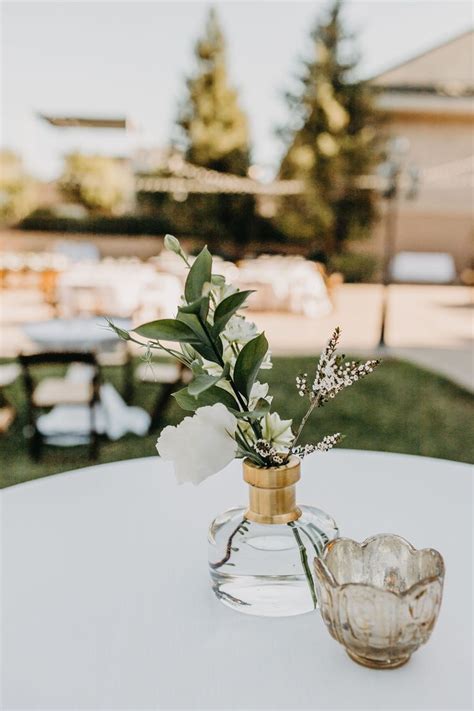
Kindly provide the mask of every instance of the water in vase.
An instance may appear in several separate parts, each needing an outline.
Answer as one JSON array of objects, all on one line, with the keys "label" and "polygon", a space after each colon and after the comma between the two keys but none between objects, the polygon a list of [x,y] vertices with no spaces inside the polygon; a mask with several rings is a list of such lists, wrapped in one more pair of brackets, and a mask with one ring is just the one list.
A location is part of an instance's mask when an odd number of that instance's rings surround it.
[{"label": "water in vase", "polygon": [[264,524],[252,522],[245,518],[246,508],[234,508],[217,517],[212,523],[209,530],[209,562],[212,588],[221,602],[243,613],[264,616],[288,616],[300,614],[314,610],[317,604],[314,581],[313,564],[314,557],[320,555],[325,544],[338,536],[337,526],[331,517],[319,509],[307,506],[299,506],[302,514],[297,520],[282,524]]}]

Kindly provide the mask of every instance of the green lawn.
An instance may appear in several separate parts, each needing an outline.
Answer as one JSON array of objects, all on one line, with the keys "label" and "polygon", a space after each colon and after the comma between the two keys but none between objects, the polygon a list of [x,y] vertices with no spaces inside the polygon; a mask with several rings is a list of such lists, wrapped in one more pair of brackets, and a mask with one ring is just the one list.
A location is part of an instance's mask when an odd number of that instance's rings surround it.
[{"label": "green lawn", "polygon": [[[443,378],[405,362],[386,359],[377,371],[338,396],[314,414],[307,426],[306,441],[316,441],[324,435],[340,431],[346,436],[341,446],[349,448],[398,452],[443,458],[466,462],[474,462],[474,439],[468,435],[474,414],[474,398],[467,392]],[[62,448],[45,447],[42,461],[36,465],[28,458],[22,431],[25,424],[25,405],[21,379],[5,390],[8,397],[16,406],[19,413],[8,434],[1,438],[0,469],[0,488],[52,474],[89,465],[85,450],[81,448]],[[273,371],[262,371],[271,386],[275,407],[283,417],[292,417],[297,420],[303,413],[305,401],[298,397],[294,385],[295,376],[301,372],[311,373],[315,359],[303,358],[276,358]],[[101,448],[99,463],[155,455],[156,434],[140,438],[131,434],[116,442],[103,441]],[[151,410],[159,386],[137,385],[133,403]],[[163,424],[177,424],[184,414],[173,401],[164,414]],[[120,372],[113,368],[104,369],[104,378],[120,387]]]}]

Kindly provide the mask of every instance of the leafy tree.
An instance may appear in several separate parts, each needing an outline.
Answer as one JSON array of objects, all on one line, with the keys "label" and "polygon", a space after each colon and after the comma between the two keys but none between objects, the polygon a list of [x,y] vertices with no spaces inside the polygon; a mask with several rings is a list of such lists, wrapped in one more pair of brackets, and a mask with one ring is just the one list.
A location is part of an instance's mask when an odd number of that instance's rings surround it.
[{"label": "leafy tree", "polygon": [[246,117],[239,105],[237,92],[230,84],[228,75],[225,40],[215,10],[211,9],[207,21],[204,36],[196,42],[195,53],[197,64],[197,70],[195,75],[187,80],[187,99],[181,108],[178,124],[181,127],[187,159],[194,164],[223,172],[244,176],[249,168],[250,147],[248,125]]},{"label": "leafy tree", "polygon": [[77,152],[66,156],[64,171],[59,182],[59,186],[64,196],[68,199],[83,205],[90,210],[105,214],[119,214],[125,210],[129,204],[133,194],[133,178],[129,167],[123,164],[119,160],[104,156],[92,155],[84,155]]},{"label": "leafy tree", "polygon": [[33,180],[24,171],[22,162],[18,155],[12,151],[8,150],[0,150],[0,222],[5,223],[17,223],[33,211],[37,206],[38,199],[37,186]]},{"label": "leafy tree", "polygon": [[[228,74],[225,39],[215,10],[211,9],[207,21],[204,34],[196,43],[195,52],[197,67],[195,74],[187,80],[187,96],[179,111],[178,124],[186,158],[193,164],[221,172],[245,176],[250,164],[250,144],[248,122],[245,114],[240,107],[236,90],[231,85]],[[203,224],[207,222],[216,224],[221,244],[226,238],[243,249],[252,232],[255,202],[252,195],[209,194],[205,195],[193,195],[179,208],[193,213],[195,222]]]},{"label": "leafy tree", "polygon": [[292,116],[291,124],[280,133],[287,140],[288,148],[281,164],[280,177],[304,180],[305,188],[303,195],[283,199],[278,217],[279,226],[291,237],[307,240],[312,251],[321,251],[328,255],[342,251],[346,240],[360,239],[369,235],[371,227],[377,215],[375,195],[373,191],[361,188],[357,178],[371,173],[381,158],[381,147],[379,129],[381,118],[375,107],[373,91],[367,83],[353,78],[358,59],[355,53],[351,37],[346,34],[341,19],[341,0],[336,0],[323,21],[317,24],[311,35],[314,49],[314,57],[305,63],[301,77],[299,91],[287,94]]}]

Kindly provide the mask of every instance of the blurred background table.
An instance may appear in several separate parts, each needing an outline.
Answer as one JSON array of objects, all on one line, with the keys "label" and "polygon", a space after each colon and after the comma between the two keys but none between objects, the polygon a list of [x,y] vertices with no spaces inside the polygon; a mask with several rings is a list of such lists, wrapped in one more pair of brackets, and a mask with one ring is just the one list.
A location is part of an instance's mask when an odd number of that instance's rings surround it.
[{"label": "blurred background table", "polygon": [[[26,324],[22,327],[27,336],[37,345],[46,350],[67,350],[71,351],[82,350],[93,350],[108,347],[121,341],[115,332],[107,327],[107,323],[103,317],[90,318],[54,319]],[[114,324],[125,330],[130,329],[132,324],[130,319],[114,318]]]},{"label": "blurred background table", "polygon": [[470,708],[472,664],[471,656],[472,476],[469,466],[444,460],[381,453],[341,450],[308,458],[298,490],[298,500],[320,506],[336,517],[343,535],[361,540],[377,532],[397,532],[419,547],[436,547],[444,556],[447,568],[445,594],[438,624],[428,645],[418,651],[407,666],[384,673],[363,668],[350,661],[340,646],[329,637],[318,613],[278,619],[243,616],[219,604],[210,591],[207,569],[206,531],[214,515],[246,500],[238,461],[199,487],[177,486],[169,465],[155,457],[92,467],[12,487],[1,492],[3,543],[3,702],[7,709],[123,708],[256,709],[405,709]]}]

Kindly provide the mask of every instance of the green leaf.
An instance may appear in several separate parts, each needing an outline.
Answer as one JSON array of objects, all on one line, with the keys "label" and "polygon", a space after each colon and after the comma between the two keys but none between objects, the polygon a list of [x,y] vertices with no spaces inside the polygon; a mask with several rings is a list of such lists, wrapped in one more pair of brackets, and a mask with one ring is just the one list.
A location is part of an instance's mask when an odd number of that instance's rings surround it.
[{"label": "green leaf", "polygon": [[260,466],[265,464],[264,460],[261,458],[255,450],[249,448],[249,446],[237,428],[234,434],[235,440],[239,447],[240,457],[244,457],[248,458],[255,463]]},{"label": "green leaf", "polygon": [[183,313],[189,313],[199,315],[202,321],[206,322],[209,310],[209,296],[204,296],[191,303],[184,306],[180,306],[177,310]]},{"label": "green leaf", "polygon": [[206,282],[211,282],[212,262],[212,257],[206,245],[200,253],[190,268],[185,285],[185,297],[187,302],[191,303],[201,298],[204,286]]},{"label": "green leaf", "polygon": [[220,357],[222,354],[222,344],[220,339],[216,339],[215,343],[219,356],[216,353],[202,323],[197,315],[193,313],[188,313],[179,309],[177,319],[184,324],[193,332],[195,339],[192,344],[194,349],[207,360],[220,364]]},{"label": "green leaf", "polygon": [[207,335],[198,317],[195,313],[190,313],[185,310],[184,312],[180,306],[178,309],[177,317],[176,317],[179,322],[184,324],[192,331],[195,338],[199,341],[208,341]]},{"label": "green leaf", "polygon": [[193,347],[197,353],[207,360],[215,363],[220,364],[220,361],[211,347],[205,343],[200,342],[198,343],[193,343]]},{"label": "green leaf", "polygon": [[191,328],[186,324],[180,320],[168,319],[162,319],[143,324],[133,329],[136,333],[149,339],[182,342],[193,344],[200,342],[198,338]]},{"label": "green leaf", "polygon": [[257,403],[256,407],[251,411],[234,411],[233,414],[240,419],[244,419],[252,421],[257,420],[264,416],[269,412],[270,408],[270,403],[263,399],[260,399]]},{"label": "green leaf", "polygon": [[221,333],[232,316],[243,304],[250,294],[254,293],[252,289],[247,291],[240,291],[225,298],[218,305],[214,313],[214,324],[212,328],[213,335],[217,335]]},{"label": "green leaf", "polygon": [[200,407],[213,405],[217,403],[222,403],[227,409],[231,410],[236,407],[236,401],[230,393],[222,388],[215,385],[200,393],[197,397],[189,394],[188,387],[182,389],[174,393],[173,396],[181,408],[185,410],[194,411]]},{"label": "green leaf", "polygon": [[222,375],[214,376],[207,374],[203,374],[194,378],[194,380],[189,384],[188,389],[188,393],[193,396],[196,397],[207,390],[213,386],[222,379]]},{"label": "green leaf", "polygon": [[195,359],[191,364],[191,370],[193,374],[193,376],[201,375],[205,373],[202,362],[198,359]]},{"label": "green leaf", "polygon": [[268,350],[268,343],[264,333],[262,333],[247,343],[240,352],[234,368],[234,381],[240,393],[248,399],[253,385],[257,376],[258,372]]}]

